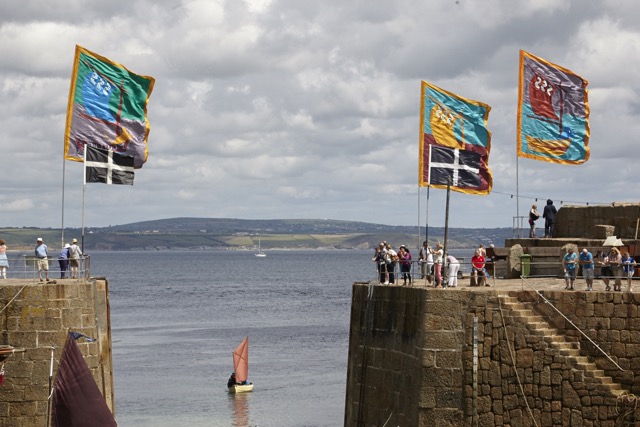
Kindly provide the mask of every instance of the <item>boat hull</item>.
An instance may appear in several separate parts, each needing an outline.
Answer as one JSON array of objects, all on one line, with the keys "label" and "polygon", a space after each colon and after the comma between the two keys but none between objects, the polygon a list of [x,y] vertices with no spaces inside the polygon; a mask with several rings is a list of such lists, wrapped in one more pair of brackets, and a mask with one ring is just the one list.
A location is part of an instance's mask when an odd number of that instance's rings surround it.
[{"label": "boat hull", "polygon": [[229,393],[240,393],[251,392],[253,389],[254,385],[253,384],[249,384],[243,385],[237,384],[228,388]]}]

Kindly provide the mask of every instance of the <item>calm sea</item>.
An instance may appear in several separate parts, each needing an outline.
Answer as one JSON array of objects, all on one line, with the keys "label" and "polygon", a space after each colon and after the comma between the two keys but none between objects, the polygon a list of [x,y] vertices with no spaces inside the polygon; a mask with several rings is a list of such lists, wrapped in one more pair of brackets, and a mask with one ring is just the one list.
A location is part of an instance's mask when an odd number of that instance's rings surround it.
[{"label": "calm sea", "polygon": [[[91,275],[109,278],[110,290],[116,418],[120,427],[233,426],[293,427],[310,426],[343,426],[344,416],[351,286],[354,281],[376,280],[375,267],[371,261],[372,251],[305,251],[269,251],[266,258],[255,257],[253,252],[229,251],[96,252],[91,254]],[[246,335],[250,337],[249,378],[256,386],[252,393],[232,396],[226,392],[226,381],[233,370],[232,351]]]}]

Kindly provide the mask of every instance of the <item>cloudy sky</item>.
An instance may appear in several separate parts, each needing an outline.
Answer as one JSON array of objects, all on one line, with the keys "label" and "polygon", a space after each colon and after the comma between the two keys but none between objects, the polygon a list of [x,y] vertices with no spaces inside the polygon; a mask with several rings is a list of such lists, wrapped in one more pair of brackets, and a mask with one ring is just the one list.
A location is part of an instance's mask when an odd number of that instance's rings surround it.
[{"label": "cloudy sky", "polygon": [[[487,197],[451,193],[450,227],[510,227],[517,212],[517,181],[521,216],[536,199],[552,198],[557,204],[637,201],[637,137],[640,133],[640,27],[640,3],[620,0],[323,0],[114,0],[107,2],[80,0],[0,2],[0,225],[9,226],[61,227],[64,195],[64,226],[79,227],[82,223],[82,164],[62,160],[67,101],[76,44],[156,79],[148,110],[151,125],[148,162],[136,174],[134,187],[87,184],[84,219],[86,226],[103,226],[170,217],[225,217],[251,219],[325,218],[397,225],[425,224],[426,189],[418,189],[418,153],[421,80],[493,107],[488,120],[493,139],[489,163],[493,173],[493,193]],[[564,166],[515,157],[518,66],[520,48],[573,71],[589,81],[591,159],[581,166]],[[433,226],[444,226],[446,191],[430,191],[428,221]]]}]

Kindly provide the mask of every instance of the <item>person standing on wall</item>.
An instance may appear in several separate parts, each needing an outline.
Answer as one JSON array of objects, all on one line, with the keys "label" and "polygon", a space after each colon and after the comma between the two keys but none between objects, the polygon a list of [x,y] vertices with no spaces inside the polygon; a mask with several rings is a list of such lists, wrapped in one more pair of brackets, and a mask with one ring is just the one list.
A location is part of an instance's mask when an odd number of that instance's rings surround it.
[{"label": "person standing on wall", "polygon": [[67,242],[64,246],[60,252],[58,259],[59,264],[60,268],[60,279],[64,279],[67,271],[69,267],[69,250],[70,246]]},{"label": "person standing on wall", "polygon": [[460,263],[455,257],[451,255],[447,255],[446,260],[447,258],[447,274],[448,280],[447,287],[457,287],[458,283],[457,278],[460,267]]},{"label": "person standing on wall", "polygon": [[574,252],[573,248],[569,247],[567,250],[567,254],[563,257],[563,266],[565,282],[565,290],[574,290],[574,283],[576,275],[577,256]]},{"label": "person standing on wall", "polygon": [[621,264],[622,262],[623,272],[625,277],[627,281],[627,292],[632,292],[632,282],[635,272],[636,260],[630,256],[626,250],[622,256]]},{"label": "person standing on wall", "polygon": [[403,281],[403,286],[407,286],[407,278],[409,286],[413,285],[412,284],[411,269],[412,256],[409,250],[405,245],[400,245],[398,254],[400,266],[400,271],[402,275]]},{"label": "person standing on wall", "polygon": [[78,273],[79,261],[82,255],[81,251],[77,244],[77,239],[74,238],[69,248],[69,252],[70,256],[69,263],[70,268],[71,278],[78,278]]},{"label": "person standing on wall", "polygon": [[441,243],[437,241],[436,245],[436,249],[431,251],[434,258],[434,266],[435,282],[434,284],[436,288],[442,288],[443,283],[442,282],[442,272],[444,257],[443,247]]},{"label": "person standing on wall", "polygon": [[530,211],[529,212],[529,223],[530,227],[529,238],[535,238],[535,222],[540,216],[538,212],[537,211],[537,205],[533,204]]},{"label": "person standing on wall", "polygon": [[554,237],[554,231],[555,219],[557,212],[552,200],[548,199],[543,211],[543,217],[545,220],[545,237],[550,238]]},{"label": "person standing on wall", "polygon": [[579,255],[579,261],[582,267],[582,274],[586,282],[586,291],[592,291],[592,288],[595,275],[594,274],[594,259],[591,253],[585,247]]},{"label": "person standing on wall", "polygon": [[47,245],[44,244],[42,238],[37,238],[36,242],[36,246],[34,250],[39,274],[39,281],[43,282],[42,272],[44,269],[46,282],[49,283],[48,270],[49,269],[48,262],[48,250]]},{"label": "person standing on wall", "polygon": [[427,241],[424,241],[419,253],[419,259],[421,271],[421,279],[427,279],[429,283],[431,283],[432,277],[433,255]]},{"label": "person standing on wall", "polygon": [[7,248],[4,240],[0,239],[0,276],[4,279],[8,278],[7,277],[6,272],[9,267],[8,260],[6,253]]},{"label": "person standing on wall", "polygon": [[[612,247],[607,258],[607,263],[613,275],[614,283],[614,291],[621,291],[622,278],[623,272],[622,260],[622,256],[620,252],[617,247]],[[606,288],[609,290],[609,287]]]}]

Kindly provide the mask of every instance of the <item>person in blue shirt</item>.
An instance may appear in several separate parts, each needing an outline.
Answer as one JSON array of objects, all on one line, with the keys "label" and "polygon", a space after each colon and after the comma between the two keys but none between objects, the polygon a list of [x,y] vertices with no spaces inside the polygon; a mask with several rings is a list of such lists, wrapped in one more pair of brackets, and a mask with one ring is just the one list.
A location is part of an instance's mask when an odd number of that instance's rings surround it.
[{"label": "person in blue shirt", "polygon": [[58,260],[60,268],[60,279],[64,279],[69,266],[69,248],[70,246],[67,242],[61,250],[59,256],[58,255]]},{"label": "person in blue shirt", "polygon": [[624,272],[624,276],[626,277],[627,283],[627,292],[632,292],[632,279],[635,273],[635,269],[636,263],[635,259],[630,256],[628,252],[625,252],[622,257],[622,264]]},{"label": "person in blue shirt", "polygon": [[582,274],[586,282],[587,287],[585,291],[592,291],[592,289],[594,278],[594,262],[593,255],[589,252],[587,248],[584,248],[579,256],[579,262],[582,267]]},{"label": "person in blue shirt", "polygon": [[48,271],[48,248],[43,242],[43,238],[37,238],[36,242],[36,246],[34,250],[39,274],[39,281],[43,282],[42,272],[44,269],[46,281],[49,282]]},{"label": "person in blue shirt", "polygon": [[566,285],[565,290],[574,290],[574,284],[576,273],[577,256],[574,252],[573,248],[569,246],[568,251],[563,258],[563,262],[564,276]]}]

